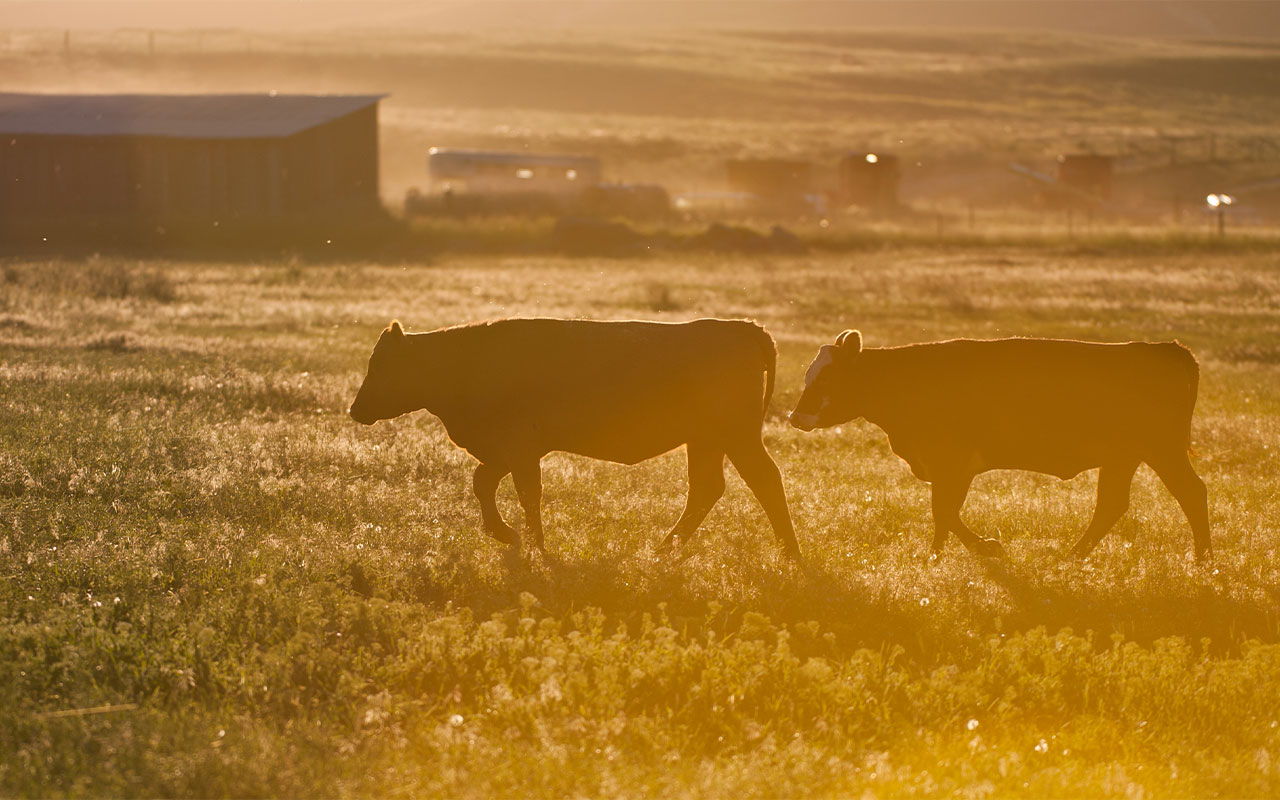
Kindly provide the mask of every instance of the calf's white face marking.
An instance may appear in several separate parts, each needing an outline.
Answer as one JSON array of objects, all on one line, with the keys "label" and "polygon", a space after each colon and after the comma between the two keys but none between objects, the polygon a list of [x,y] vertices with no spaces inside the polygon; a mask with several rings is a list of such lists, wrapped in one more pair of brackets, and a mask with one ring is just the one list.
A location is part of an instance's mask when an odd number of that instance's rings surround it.
[{"label": "calf's white face marking", "polygon": [[811,386],[822,371],[825,368],[834,362],[833,346],[829,345],[825,345],[820,348],[818,355],[810,366],[806,373],[805,382],[806,387]]}]

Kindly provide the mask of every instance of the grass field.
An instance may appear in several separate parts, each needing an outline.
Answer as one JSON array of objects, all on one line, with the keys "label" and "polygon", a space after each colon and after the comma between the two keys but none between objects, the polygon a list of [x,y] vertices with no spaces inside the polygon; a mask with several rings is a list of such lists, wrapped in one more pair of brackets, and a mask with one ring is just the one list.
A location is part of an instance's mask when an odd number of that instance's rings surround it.
[{"label": "grass field", "polygon": [[[1280,418],[1280,262],[1267,250],[1187,254],[994,246],[887,249],[792,258],[695,256],[621,260],[450,256],[428,264],[3,260],[0,291],[0,796],[858,796],[1274,796],[1280,792],[1280,517],[1276,504]],[[548,553],[520,559],[485,538],[469,488],[471,461],[425,413],[364,429],[345,416],[378,330],[394,315],[415,330],[512,314],[628,318],[755,317],[779,340],[779,381],[765,436],[783,472],[807,566],[784,563],[758,505],[735,476],[687,562],[654,561],[653,547],[683,506],[684,458],[678,451],[631,468],[555,454],[544,462]],[[884,436],[863,422],[806,435],[783,424],[815,348],[851,325],[873,346],[957,336],[1044,335],[1118,340],[1179,338],[1200,356],[1203,374],[1194,430],[1195,462],[1209,488],[1217,558],[1201,567],[1189,560],[1190,529],[1172,499],[1146,467],[1137,474],[1131,511],[1086,563],[1058,560],[1089,519],[1094,474],[1064,482],[1026,473],[989,473],[978,480],[965,511],[971,527],[1003,538],[1009,561],[984,565],[953,544],[939,563],[928,562],[928,488],[888,451]],[[499,496],[509,520],[520,518],[507,483]]]}]

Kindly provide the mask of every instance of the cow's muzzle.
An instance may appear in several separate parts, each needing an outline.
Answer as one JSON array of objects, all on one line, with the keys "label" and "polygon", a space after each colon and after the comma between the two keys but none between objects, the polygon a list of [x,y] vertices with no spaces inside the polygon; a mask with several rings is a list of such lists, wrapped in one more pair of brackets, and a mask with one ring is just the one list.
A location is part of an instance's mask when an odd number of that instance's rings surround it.
[{"label": "cow's muzzle", "polygon": [[816,414],[811,414],[796,412],[792,412],[789,416],[789,421],[792,426],[803,431],[812,431],[817,425],[818,418]]}]

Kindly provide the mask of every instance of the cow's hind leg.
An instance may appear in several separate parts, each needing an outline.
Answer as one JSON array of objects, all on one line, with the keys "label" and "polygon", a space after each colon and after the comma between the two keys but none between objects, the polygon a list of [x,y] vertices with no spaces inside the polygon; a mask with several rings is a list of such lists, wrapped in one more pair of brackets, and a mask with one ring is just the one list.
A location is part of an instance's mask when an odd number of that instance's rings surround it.
[{"label": "cow's hind leg", "polygon": [[940,553],[946,539],[947,532],[954,532],[968,550],[984,557],[1004,557],[1004,552],[999,540],[981,537],[968,528],[961,519],[960,513],[973,477],[955,478],[947,477],[934,480],[932,488],[932,508],[935,524],[935,536],[933,542],[933,553]]},{"label": "cow's hind leg", "polygon": [[688,443],[687,449],[689,484],[686,506],[679,519],[660,544],[658,552],[666,552],[676,543],[683,545],[695,531],[724,492],[725,484],[723,471],[724,451],[705,444]]},{"label": "cow's hind leg", "polygon": [[1153,468],[1180,505],[1192,527],[1196,558],[1200,560],[1212,555],[1207,497],[1207,489],[1191,464],[1187,453],[1183,451],[1163,458],[1149,459],[1147,463]]},{"label": "cow's hind leg", "polygon": [[499,483],[509,473],[508,469],[490,464],[482,463],[477,466],[473,476],[473,490],[480,504],[484,528],[491,536],[506,544],[519,544],[518,534],[504,522],[496,505],[496,493]]},{"label": "cow's hind leg", "polygon": [[1082,558],[1088,555],[1128,509],[1131,481],[1138,465],[1136,462],[1104,466],[1099,470],[1097,502],[1092,520],[1088,528],[1071,550],[1071,555]]},{"label": "cow's hind leg", "polygon": [[728,456],[744,481],[753,492],[765,511],[785,554],[796,561],[800,561],[800,554],[779,470],[760,440],[756,440],[738,449],[730,450]]},{"label": "cow's hind leg", "polygon": [[526,528],[530,533],[534,546],[539,550],[543,550],[543,530],[541,516],[542,485],[540,459],[534,459],[521,462],[513,467],[511,472],[516,490],[525,516]]}]

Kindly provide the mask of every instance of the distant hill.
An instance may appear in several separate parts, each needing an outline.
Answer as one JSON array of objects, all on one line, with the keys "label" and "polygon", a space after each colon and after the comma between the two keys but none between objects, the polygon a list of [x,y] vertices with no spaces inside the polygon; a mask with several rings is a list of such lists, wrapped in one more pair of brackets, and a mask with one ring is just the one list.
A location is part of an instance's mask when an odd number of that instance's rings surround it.
[{"label": "distant hill", "polygon": [[558,29],[579,27],[657,29],[796,28],[890,28],[1055,30],[1118,35],[1201,37],[1280,37],[1280,3],[1263,0],[700,0],[691,3],[666,0],[433,0],[410,2],[403,0],[280,0],[212,2],[208,0],[0,0],[0,24],[7,28],[53,27],[60,28],[234,28],[281,30],[394,26],[400,30]]},{"label": "distant hill", "polygon": [[[425,155],[431,146],[585,154],[602,158],[609,180],[650,181],[693,192],[722,190],[726,159],[787,156],[829,166],[849,151],[896,153],[904,165],[903,196],[912,201],[1001,204],[1025,191],[1025,180],[1007,169],[1010,161],[1050,173],[1060,153],[1094,153],[1116,157],[1117,189],[1137,198],[1130,204],[1165,209],[1200,201],[1207,192],[1276,184],[1280,166],[1280,42],[1222,36],[1122,36],[1067,32],[881,28],[671,30],[590,28],[455,31],[384,23],[363,28],[169,30],[137,27],[85,30],[0,31],[0,92],[251,92],[387,94],[380,110],[383,195],[394,199],[425,180]],[[373,11],[410,8],[380,3]]]}]

